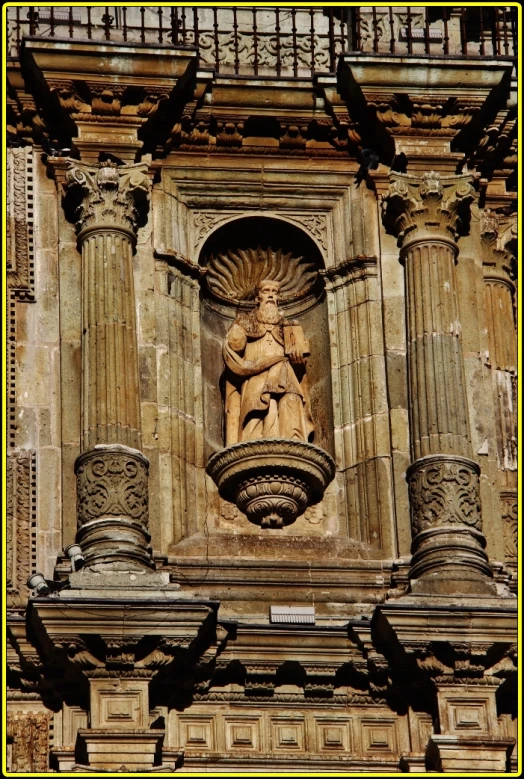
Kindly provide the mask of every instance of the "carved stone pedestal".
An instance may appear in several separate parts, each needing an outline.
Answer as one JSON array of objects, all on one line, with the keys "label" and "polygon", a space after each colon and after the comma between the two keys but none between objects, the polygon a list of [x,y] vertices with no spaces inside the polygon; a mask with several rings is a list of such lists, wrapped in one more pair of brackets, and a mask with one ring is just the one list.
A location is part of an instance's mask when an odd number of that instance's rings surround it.
[{"label": "carved stone pedestal", "polygon": [[458,592],[465,594],[497,594],[485,549],[486,542],[481,530],[479,479],[480,470],[477,464],[467,458],[456,455],[436,455],[420,458],[411,465],[407,473],[411,503],[413,536],[410,578],[412,592],[418,592],[442,594]]},{"label": "carved stone pedestal", "polygon": [[331,457],[320,448],[306,442],[281,439],[263,439],[236,444],[213,455],[208,463],[207,471],[217,485],[222,497],[235,503],[251,522],[265,528],[280,528],[291,523],[310,505],[321,499],[327,486],[334,477],[335,465]]},{"label": "carved stone pedestal", "polygon": [[93,449],[82,454],[76,461],[75,468],[77,479],[78,513],[79,528],[77,538],[85,556],[86,567],[94,567],[98,570],[109,568],[116,570],[141,570],[152,567],[151,551],[148,545],[150,538],[147,528],[148,518],[148,459],[139,451],[123,445],[96,445]]}]

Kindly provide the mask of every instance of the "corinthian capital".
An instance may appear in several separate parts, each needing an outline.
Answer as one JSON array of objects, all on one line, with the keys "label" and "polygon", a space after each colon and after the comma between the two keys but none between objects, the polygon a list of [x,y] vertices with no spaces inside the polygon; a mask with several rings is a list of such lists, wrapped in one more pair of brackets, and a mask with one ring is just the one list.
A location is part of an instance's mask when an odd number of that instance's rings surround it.
[{"label": "corinthian capital", "polygon": [[130,232],[135,236],[137,229],[144,224],[146,219],[150,185],[146,165],[140,164],[119,166],[115,163],[107,161],[95,166],[72,162],[65,175],[66,200],[69,204],[73,213],[76,228],[79,233],[87,229],[108,228],[123,229]]},{"label": "corinthian capital", "polygon": [[397,237],[400,246],[411,240],[428,240],[439,238],[455,240],[467,226],[469,215],[469,206],[474,196],[473,179],[472,175],[461,175],[446,177],[441,177],[439,173],[431,171],[420,177],[396,173],[392,175],[388,192],[383,202],[383,222]]}]

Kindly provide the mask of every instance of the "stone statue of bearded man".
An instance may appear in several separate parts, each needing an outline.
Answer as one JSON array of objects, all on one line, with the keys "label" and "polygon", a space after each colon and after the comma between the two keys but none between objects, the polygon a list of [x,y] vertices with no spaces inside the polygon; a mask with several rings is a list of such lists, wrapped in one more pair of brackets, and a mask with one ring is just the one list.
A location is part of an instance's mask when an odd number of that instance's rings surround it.
[{"label": "stone statue of bearded man", "polygon": [[278,308],[279,282],[265,280],[259,284],[255,301],[257,306],[250,312],[238,314],[225,339],[223,353],[226,369],[225,403],[226,429],[226,447],[247,440],[274,438],[310,440],[314,431],[305,369],[306,359],[309,353],[302,329],[296,321],[284,320]]}]

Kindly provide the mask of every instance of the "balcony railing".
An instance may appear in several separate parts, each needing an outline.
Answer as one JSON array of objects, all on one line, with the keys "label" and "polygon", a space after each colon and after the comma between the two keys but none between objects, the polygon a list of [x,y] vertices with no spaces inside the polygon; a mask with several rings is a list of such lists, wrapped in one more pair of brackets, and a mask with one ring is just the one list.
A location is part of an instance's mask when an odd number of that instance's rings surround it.
[{"label": "balcony railing", "polygon": [[231,7],[202,8],[170,7],[21,7],[8,7],[8,55],[17,58],[24,36],[48,37],[55,40],[97,40],[161,46],[184,46],[197,48],[200,65],[212,67],[220,74],[274,77],[306,77],[316,72],[335,72],[339,54],[344,52],[365,53],[377,55],[485,57],[517,58],[517,9],[513,7],[362,7],[358,8]]}]

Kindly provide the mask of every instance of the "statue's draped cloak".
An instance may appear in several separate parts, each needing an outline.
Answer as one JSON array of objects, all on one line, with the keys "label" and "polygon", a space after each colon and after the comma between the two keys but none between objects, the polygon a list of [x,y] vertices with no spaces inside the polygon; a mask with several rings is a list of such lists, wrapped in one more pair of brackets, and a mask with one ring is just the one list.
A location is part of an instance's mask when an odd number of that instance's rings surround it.
[{"label": "statue's draped cloak", "polygon": [[284,353],[283,318],[274,324],[261,323],[256,317],[256,312],[238,315],[224,341],[223,355],[226,366],[226,385],[225,400],[226,422],[226,446],[252,437],[246,431],[246,426],[253,417],[262,417],[268,412],[272,397],[278,402],[287,396],[301,400],[286,407],[286,412],[297,419],[286,419],[286,428],[293,430],[293,436],[307,441],[314,429],[310,408],[309,394],[305,372],[300,379]]}]

